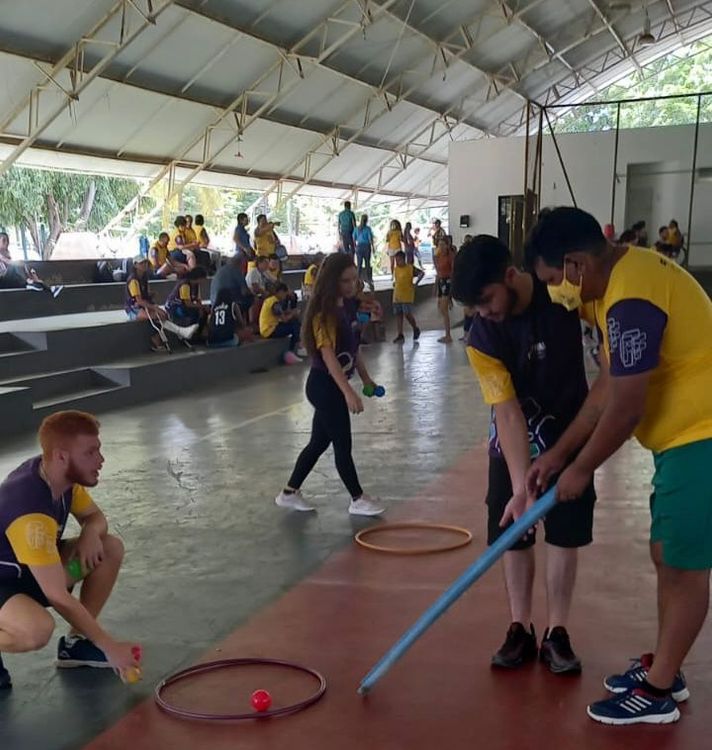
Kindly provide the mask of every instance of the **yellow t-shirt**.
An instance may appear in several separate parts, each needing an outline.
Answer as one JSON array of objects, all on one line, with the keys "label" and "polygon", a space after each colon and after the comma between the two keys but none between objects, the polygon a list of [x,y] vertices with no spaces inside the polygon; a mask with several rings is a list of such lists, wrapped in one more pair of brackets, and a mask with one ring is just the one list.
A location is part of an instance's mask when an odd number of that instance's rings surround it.
[{"label": "yellow t-shirt", "polygon": [[275,253],[276,245],[275,234],[270,230],[262,232],[260,235],[255,234],[255,251],[258,256],[263,256],[267,257]]},{"label": "yellow t-shirt", "polygon": [[208,234],[206,229],[204,225],[194,225],[194,231],[196,236],[196,240],[201,247],[207,246],[208,238]]},{"label": "yellow t-shirt", "polygon": [[198,241],[196,231],[192,227],[190,228],[186,227],[183,233],[186,244],[194,243]]},{"label": "yellow t-shirt", "polygon": [[187,240],[186,238],[185,231],[181,231],[180,229],[176,228],[171,232],[169,241],[168,246],[168,250],[172,251],[180,248],[179,247],[176,240],[179,236],[183,238],[183,245],[187,244]]},{"label": "yellow t-shirt", "polygon": [[414,266],[411,264],[400,265],[396,264],[394,268],[394,279],[393,302],[397,304],[412,304],[415,299],[414,272]]},{"label": "yellow t-shirt", "polygon": [[167,259],[169,252],[168,247],[162,247],[158,245],[153,245],[149,254],[149,260],[154,269],[158,269],[164,265]]},{"label": "yellow t-shirt", "polygon": [[389,230],[387,235],[388,251],[397,251],[401,249],[402,235],[400,230]]},{"label": "yellow t-shirt", "polygon": [[657,253],[631,246],[613,268],[604,297],[593,304],[593,321],[599,329],[612,376],[617,377],[645,372],[651,372],[643,417],[634,434],[643,446],[657,452],[712,437],[712,301],[693,277],[680,266]]},{"label": "yellow t-shirt", "polygon": [[308,268],[305,273],[303,282],[304,286],[311,287],[313,286],[316,280],[317,275],[319,267],[315,264],[311,264]]},{"label": "yellow t-shirt", "polygon": [[274,295],[267,298],[264,302],[260,311],[259,322],[260,336],[264,338],[270,338],[280,321],[281,309],[281,304],[277,296]]},{"label": "yellow t-shirt", "polygon": [[128,282],[128,290],[131,297],[136,298],[140,296],[141,292],[140,285],[138,280],[134,278]]},{"label": "yellow t-shirt", "polygon": [[187,282],[182,284],[179,288],[179,292],[178,296],[181,301],[191,301],[191,288],[190,283]]}]

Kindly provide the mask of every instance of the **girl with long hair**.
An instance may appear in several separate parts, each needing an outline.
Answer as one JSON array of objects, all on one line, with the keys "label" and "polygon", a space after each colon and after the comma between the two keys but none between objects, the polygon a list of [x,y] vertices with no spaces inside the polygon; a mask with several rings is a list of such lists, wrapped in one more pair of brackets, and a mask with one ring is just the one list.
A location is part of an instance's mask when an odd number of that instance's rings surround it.
[{"label": "girl with long hair", "polygon": [[301,492],[302,485],[323,453],[333,443],[336,468],[351,497],[349,509],[350,514],[371,516],[381,514],[384,510],[378,498],[369,497],[362,490],[352,456],[352,441],[350,415],[363,412],[362,400],[348,381],[356,370],[365,386],[375,386],[359,353],[359,332],[356,314],[358,306],[356,298],[358,279],[357,270],[350,255],[332,254],[325,259],[318,273],[304,319],[302,338],[312,362],[306,385],[306,396],[315,410],[310,441],[300,454],[288,483],[275,500],[278,506],[300,511],[312,511],[316,509],[305,502]]},{"label": "girl with long hair", "polygon": [[403,233],[401,225],[399,221],[394,218],[390,223],[389,230],[387,234],[387,251],[389,259],[391,276],[394,273],[395,259],[396,254],[403,249]]}]

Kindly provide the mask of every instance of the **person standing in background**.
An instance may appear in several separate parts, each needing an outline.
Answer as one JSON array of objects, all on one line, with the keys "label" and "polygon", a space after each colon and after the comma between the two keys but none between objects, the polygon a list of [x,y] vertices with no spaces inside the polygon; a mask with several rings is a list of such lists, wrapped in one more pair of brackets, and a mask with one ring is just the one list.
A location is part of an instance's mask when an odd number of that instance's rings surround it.
[{"label": "person standing in background", "polygon": [[350,255],[353,261],[355,252],[354,239],[353,233],[357,227],[356,217],[352,210],[350,201],[345,201],[343,210],[338,215],[338,225],[341,247],[343,252]]}]

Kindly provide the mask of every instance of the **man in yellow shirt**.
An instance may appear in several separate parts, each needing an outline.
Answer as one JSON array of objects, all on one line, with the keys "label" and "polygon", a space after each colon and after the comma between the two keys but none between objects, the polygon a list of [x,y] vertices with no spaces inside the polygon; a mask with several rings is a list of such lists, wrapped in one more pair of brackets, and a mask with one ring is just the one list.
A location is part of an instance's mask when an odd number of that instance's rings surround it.
[{"label": "man in yellow shirt", "polygon": [[[69,635],[59,638],[57,667],[112,667],[123,673],[138,666],[134,645],[117,641],[99,625],[97,619],[114,586],[123,558],[123,545],[118,538],[108,533],[107,519],[85,489],[97,485],[104,459],[99,438],[99,423],[91,414],[75,411],[59,411],[46,418],[38,430],[42,455],[27,460],[7,476],[0,486],[0,652],[21,653],[41,649],[49,640],[56,624],[45,608],[52,607],[70,626]],[[70,513],[78,521],[81,531],[77,538],[62,538]],[[11,688],[10,677],[0,658],[0,688]],[[82,580],[79,597],[72,596],[71,588]],[[65,569],[71,560],[77,570]]]},{"label": "man in yellow shirt", "polygon": [[595,218],[578,208],[561,207],[546,215],[534,229],[527,247],[527,259],[540,279],[549,285],[551,299],[572,310],[584,305],[585,313],[598,328],[602,344],[602,376],[592,388],[578,416],[549,452],[533,465],[526,482],[532,494],[546,485],[550,475],[562,468],[568,456],[577,456],[557,481],[557,498],[564,503],[579,497],[595,472],[632,434],[653,453],[655,472],[652,480],[650,549],[658,580],[658,635],[656,653],[643,655],[627,673],[608,677],[603,683],[616,697],[589,705],[587,714],[595,720],[606,724],[667,723],[679,719],[678,703],[690,696],[680,667],[706,619],[709,601],[709,581],[712,564],[712,484],[709,479],[712,452],[712,302],[690,273],[658,254],[633,246],[610,245]]},{"label": "man in yellow shirt", "polygon": [[393,313],[396,319],[398,333],[393,343],[403,343],[405,339],[403,330],[405,317],[413,329],[413,341],[418,341],[421,332],[413,315],[413,308],[415,300],[415,288],[425,275],[421,269],[417,269],[412,263],[406,263],[406,254],[403,250],[396,252],[394,270]]}]

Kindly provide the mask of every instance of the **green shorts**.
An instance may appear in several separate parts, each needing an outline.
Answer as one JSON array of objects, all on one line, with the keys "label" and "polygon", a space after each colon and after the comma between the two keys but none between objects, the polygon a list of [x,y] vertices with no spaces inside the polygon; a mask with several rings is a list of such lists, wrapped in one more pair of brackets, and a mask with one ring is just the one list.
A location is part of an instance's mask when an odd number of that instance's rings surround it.
[{"label": "green shorts", "polygon": [[670,567],[692,570],[703,570],[712,568],[712,483],[710,475],[712,464],[712,439],[705,439],[654,454],[655,473],[653,479],[653,492],[650,501],[652,519],[650,541],[662,543],[663,562]]}]

